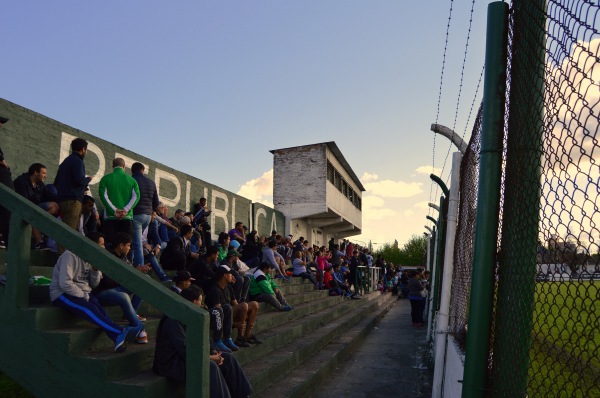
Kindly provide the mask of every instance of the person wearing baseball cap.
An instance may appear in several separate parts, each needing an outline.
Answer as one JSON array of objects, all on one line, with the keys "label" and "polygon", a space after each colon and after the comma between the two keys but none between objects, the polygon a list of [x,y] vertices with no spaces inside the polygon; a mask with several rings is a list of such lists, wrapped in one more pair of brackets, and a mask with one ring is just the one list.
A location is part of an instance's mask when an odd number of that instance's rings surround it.
[{"label": "person wearing baseball cap", "polygon": [[195,279],[191,277],[191,274],[187,271],[183,270],[179,270],[173,279],[175,285],[171,289],[177,293],[181,295],[182,290],[190,286]]}]

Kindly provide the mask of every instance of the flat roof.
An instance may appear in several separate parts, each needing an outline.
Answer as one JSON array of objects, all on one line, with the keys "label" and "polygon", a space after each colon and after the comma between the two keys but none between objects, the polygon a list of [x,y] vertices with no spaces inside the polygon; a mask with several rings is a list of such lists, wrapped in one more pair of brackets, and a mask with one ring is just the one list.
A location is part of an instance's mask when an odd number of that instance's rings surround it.
[{"label": "flat roof", "polygon": [[325,142],[306,145],[284,148],[272,150],[269,151],[273,154],[277,151],[284,150],[289,150],[293,149],[313,146],[317,146],[326,145],[329,149],[334,155],[348,173],[354,182],[362,192],[366,191],[359,179],[356,175],[347,161],[338,147],[334,141],[328,141],[330,142]]}]

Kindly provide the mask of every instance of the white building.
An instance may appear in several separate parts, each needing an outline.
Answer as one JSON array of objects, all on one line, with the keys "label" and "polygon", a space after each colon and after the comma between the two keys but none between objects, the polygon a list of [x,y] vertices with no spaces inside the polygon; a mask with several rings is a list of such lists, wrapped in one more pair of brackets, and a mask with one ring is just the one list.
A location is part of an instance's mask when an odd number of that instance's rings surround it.
[{"label": "white building", "polygon": [[362,193],[365,189],[338,148],[334,141],[322,143],[272,150],[274,156],[273,175],[273,201],[275,209],[283,213],[286,218],[286,235],[291,234],[296,238],[302,236],[312,244],[325,245],[332,237],[337,241],[347,237],[361,234],[362,224]]}]

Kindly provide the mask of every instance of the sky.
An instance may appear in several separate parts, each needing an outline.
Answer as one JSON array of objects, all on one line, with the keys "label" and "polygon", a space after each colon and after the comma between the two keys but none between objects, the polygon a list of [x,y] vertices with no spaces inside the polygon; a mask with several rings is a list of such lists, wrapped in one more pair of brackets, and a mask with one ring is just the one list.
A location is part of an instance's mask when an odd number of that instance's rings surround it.
[{"label": "sky", "polygon": [[[0,28],[3,50],[1,97],[255,201],[272,204],[272,150],[334,140],[363,184],[362,234],[352,240],[379,245],[397,240],[401,246],[413,235],[423,235],[428,215],[438,218],[427,203],[438,203],[441,193],[428,177],[432,171],[449,183],[452,148],[448,140],[429,131],[433,122],[448,126],[468,140],[484,84],[477,88],[484,61],[487,1],[440,0],[416,1],[397,0],[341,1],[117,1],[89,2],[32,0],[3,4]],[[474,99],[476,106],[469,118]]]}]

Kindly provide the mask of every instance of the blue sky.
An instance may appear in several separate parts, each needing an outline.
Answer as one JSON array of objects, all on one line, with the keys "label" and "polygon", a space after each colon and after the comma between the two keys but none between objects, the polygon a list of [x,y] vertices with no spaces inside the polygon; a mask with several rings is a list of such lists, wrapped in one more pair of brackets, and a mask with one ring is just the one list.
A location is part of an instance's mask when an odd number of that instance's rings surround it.
[{"label": "blue sky", "polygon": [[[435,140],[428,127],[435,121],[450,1],[177,1],[119,1],[87,2],[38,0],[3,4],[0,32],[3,42],[3,78],[1,97],[254,200],[269,202],[272,191],[268,181],[272,164],[272,149],[334,140],[367,189],[363,197],[363,235],[355,239],[376,242],[406,241],[411,235],[425,232],[427,201],[438,202],[439,193],[430,194],[430,167],[442,168],[450,143],[439,137]],[[472,2],[454,0],[438,122],[453,127]],[[476,2],[455,131],[463,133],[484,59],[486,2]],[[442,176],[446,181],[450,166],[449,156]]]}]

